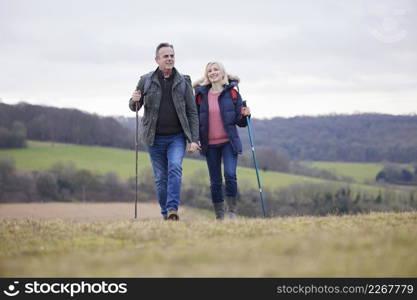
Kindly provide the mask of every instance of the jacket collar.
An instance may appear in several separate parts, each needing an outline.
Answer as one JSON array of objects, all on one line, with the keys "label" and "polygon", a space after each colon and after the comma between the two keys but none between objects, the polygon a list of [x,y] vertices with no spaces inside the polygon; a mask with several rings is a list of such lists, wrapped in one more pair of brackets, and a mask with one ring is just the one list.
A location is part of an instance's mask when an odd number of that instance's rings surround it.
[{"label": "jacket collar", "polygon": [[[229,90],[235,87],[236,86],[238,86],[238,80],[231,80],[230,79],[229,84],[224,84],[223,87],[223,91],[222,93],[227,90]],[[196,87],[196,94],[199,93],[208,93],[208,92],[212,85],[210,84],[202,86],[200,86]]]},{"label": "jacket collar", "polygon": [[[184,80],[180,74],[174,66],[172,75],[173,77],[173,81],[172,85],[173,87],[180,83],[183,79]],[[159,71],[160,73],[159,67],[153,72],[152,77],[152,81],[159,85],[160,86],[159,80],[158,77]]]}]

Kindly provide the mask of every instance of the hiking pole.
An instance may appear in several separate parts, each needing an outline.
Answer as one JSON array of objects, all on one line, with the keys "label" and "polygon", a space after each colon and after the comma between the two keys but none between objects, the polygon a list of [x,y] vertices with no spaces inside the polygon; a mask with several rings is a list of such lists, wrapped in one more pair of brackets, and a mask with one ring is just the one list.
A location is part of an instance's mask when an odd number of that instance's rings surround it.
[{"label": "hiking pole", "polygon": [[135,184],[135,219],[137,219],[137,211],[138,193],[138,122],[138,116],[139,102],[137,102],[135,112],[136,110],[136,126],[135,145],[135,150],[136,154],[135,159],[135,171],[136,175]]},{"label": "hiking pole", "polygon": [[[247,116],[246,117],[248,128],[249,138],[251,146],[252,154],[256,172],[257,180],[260,196],[263,214],[264,217],[266,217],[265,203],[264,203],[262,187],[261,184],[259,174],[257,162],[255,149],[253,140],[252,135],[251,123],[250,118],[251,117]],[[246,101],[242,101],[244,107],[246,107]]]}]

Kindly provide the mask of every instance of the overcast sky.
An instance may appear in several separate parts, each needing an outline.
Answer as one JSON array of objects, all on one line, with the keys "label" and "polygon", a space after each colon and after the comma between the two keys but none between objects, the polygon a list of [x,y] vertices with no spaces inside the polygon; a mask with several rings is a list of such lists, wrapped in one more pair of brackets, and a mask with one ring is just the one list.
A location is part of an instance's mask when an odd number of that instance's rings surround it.
[{"label": "overcast sky", "polygon": [[417,0],[360,0],[270,1],[266,0],[246,1],[162,1],[121,0],[117,1],[0,0],[0,99],[5,103],[25,102],[77,109],[102,115],[115,115],[134,116],[129,110],[127,104],[140,75],[155,69],[154,50],[158,43],[167,41],[174,44],[176,55],[176,67],[181,73],[188,74],[195,80],[201,77],[204,66],[208,61],[217,60],[223,62],[228,72],[239,76],[241,92],[257,118],[270,118],[275,116],[316,115],[336,113],[374,112],[400,114],[417,114]]}]

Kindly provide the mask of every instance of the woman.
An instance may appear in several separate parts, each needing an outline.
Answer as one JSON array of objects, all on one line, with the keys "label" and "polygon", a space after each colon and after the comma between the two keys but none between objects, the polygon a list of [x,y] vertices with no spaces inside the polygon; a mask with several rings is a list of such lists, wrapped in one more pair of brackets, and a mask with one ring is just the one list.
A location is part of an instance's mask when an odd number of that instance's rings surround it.
[{"label": "woman", "polygon": [[201,153],[206,157],[210,178],[210,186],[213,205],[216,217],[216,219],[220,220],[224,219],[225,209],[222,185],[221,162],[223,160],[225,183],[225,198],[228,208],[228,214],[230,218],[236,218],[236,206],[237,184],[236,172],[237,166],[238,154],[242,153],[242,144],[237,131],[236,125],[242,127],[247,126],[246,116],[250,116],[250,109],[242,106],[242,99],[236,88],[239,82],[239,78],[227,74],[222,64],[218,62],[209,62],[205,69],[203,78],[194,84],[200,124],[199,131],[200,131]]}]

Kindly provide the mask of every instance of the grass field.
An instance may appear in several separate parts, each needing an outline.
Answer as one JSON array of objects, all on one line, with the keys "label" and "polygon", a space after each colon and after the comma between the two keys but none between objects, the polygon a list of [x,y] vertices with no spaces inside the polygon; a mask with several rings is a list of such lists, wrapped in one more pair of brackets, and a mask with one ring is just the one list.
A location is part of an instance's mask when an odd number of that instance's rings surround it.
[{"label": "grass field", "polygon": [[374,181],[377,173],[383,169],[384,165],[381,163],[359,163],[337,162],[328,162],[317,161],[313,162],[304,162],[309,166],[330,171],[337,175],[346,176],[353,178],[355,182],[362,183],[366,181]]},{"label": "grass field", "polygon": [[[78,168],[86,169],[103,174],[109,172],[113,172],[117,174],[122,178],[126,179],[130,177],[134,177],[135,155],[134,151],[113,148],[84,146],[44,142],[37,142],[31,141],[28,148],[22,149],[16,149],[0,150],[0,155],[9,155],[15,159],[17,168],[29,170],[43,170],[49,168],[56,162],[60,162],[73,161]],[[316,178],[308,177],[276,172],[266,172],[260,171],[260,175],[263,186],[272,189],[286,187],[292,184],[299,184],[305,182],[337,184],[334,182]],[[185,159],[183,165],[184,181],[194,174],[200,169],[204,175],[208,173],[205,161],[192,159]],[[245,168],[239,167],[237,173],[240,186],[255,187],[257,183],[254,169]],[[143,172],[151,168],[149,157],[146,152],[139,152],[139,172]],[[354,184],[355,187],[377,193],[379,188],[360,184]],[[356,177],[362,171],[356,170]]]},{"label": "grass field", "polygon": [[[135,152],[121,149],[101,147],[83,146],[67,144],[36,142],[29,142],[29,147],[24,149],[18,149],[0,150],[0,154],[9,155],[15,159],[17,168],[29,170],[44,170],[52,166],[55,162],[62,161],[73,161],[78,168],[86,169],[103,174],[107,172],[113,172],[125,179],[135,176]],[[326,182],[324,180],[307,177],[274,172],[261,172],[260,175],[263,181],[264,185],[274,188],[287,186],[294,183],[300,183],[305,181],[312,182]],[[206,163],[204,160],[184,159],[183,170],[185,179],[194,173],[198,170],[202,170],[208,173]],[[238,177],[247,184],[254,186],[256,185],[256,176],[253,169],[238,167]],[[139,152],[139,164],[140,172],[151,167],[149,156],[147,152]]]},{"label": "grass field", "polygon": [[[308,162],[303,162],[304,164],[320,169],[324,169],[332,172],[337,175],[346,176],[352,178],[359,183],[363,183],[366,181],[370,182],[374,181],[376,176],[384,167],[384,163],[366,163],[344,162],[337,162],[312,161]],[[407,168],[411,171],[413,171],[412,165],[407,164],[396,164],[402,168]]]},{"label": "grass field", "polygon": [[[80,204],[67,204],[66,208],[54,203],[42,204],[22,204],[18,207],[8,204],[0,204],[0,211],[5,212],[0,217],[0,276],[5,277],[224,277],[417,277],[417,213],[373,213],[366,215],[314,217],[291,217],[268,219],[240,219],[231,221],[217,222],[198,211],[184,211],[181,222],[164,222],[155,216],[151,206],[143,210],[142,219],[133,220],[131,216],[109,219],[105,216],[117,212],[131,212],[132,204],[127,209],[124,204],[92,204],[87,208]],[[85,211],[95,212],[90,219],[85,219]],[[74,209],[67,206],[74,205]]]},{"label": "grass field", "polygon": [[[123,203],[117,202],[113,203],[81,202],[71,203],[57,202],[55,203],[0,203],[0,219],[31,219],[54,220],[87,221],[87,222],[102,221],[113,221],[131,219],[134,215],[134,203]],[[155,199],[155,203],[138,203],[138,219],[145,220],[159,219],[161,217],[158,206]],[[181,206],[181,215],[189,220],[207,218],[211,215],[209,211]]]}]

